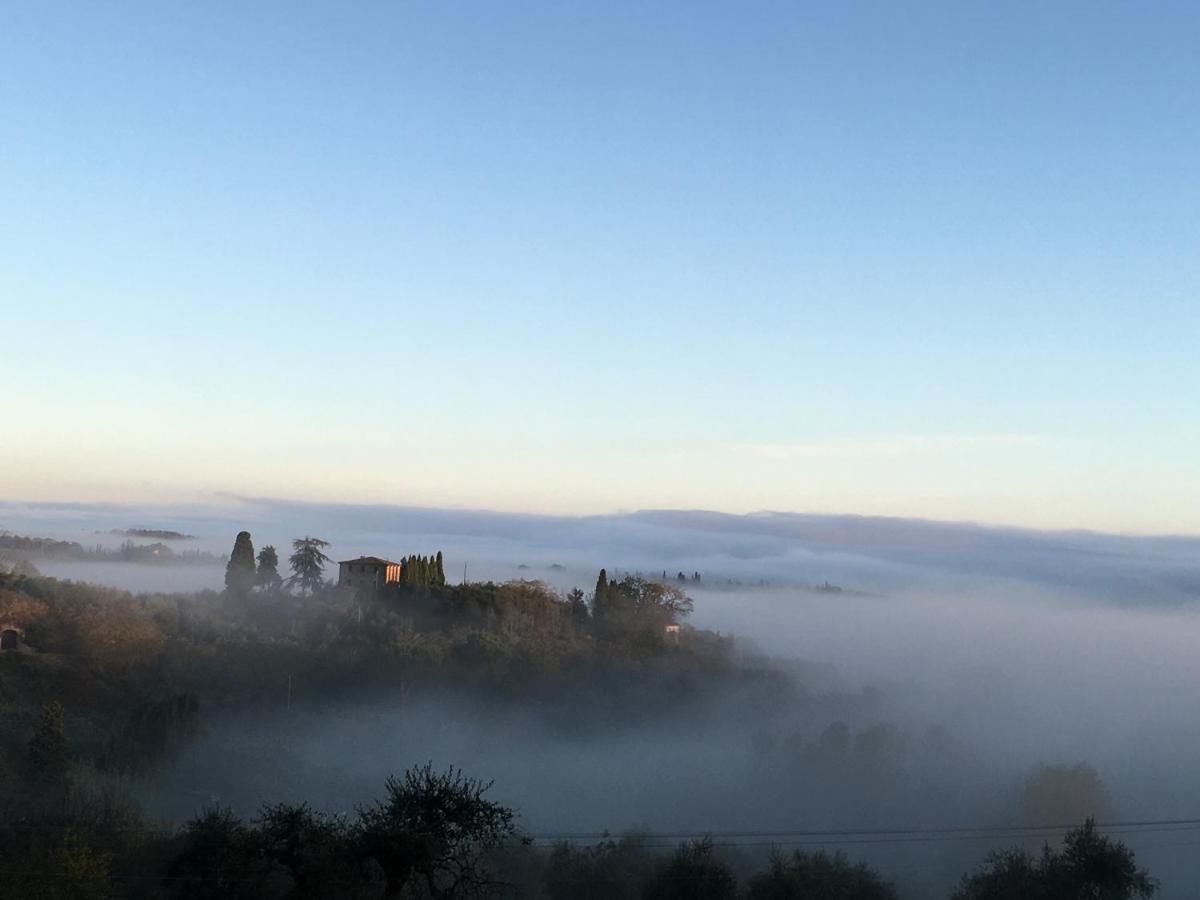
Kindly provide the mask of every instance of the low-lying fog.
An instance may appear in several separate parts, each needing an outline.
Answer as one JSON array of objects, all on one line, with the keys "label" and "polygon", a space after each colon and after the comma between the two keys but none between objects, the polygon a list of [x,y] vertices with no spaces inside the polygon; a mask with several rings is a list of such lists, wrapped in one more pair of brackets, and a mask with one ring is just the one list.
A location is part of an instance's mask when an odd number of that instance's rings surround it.
[{"label": "low-lying fog", "polygon": [[[647,513],[570,520],[446,511],[316,506],[249,501],[222,515],[85,507],[42,509],[0,505],[0,527],[79,540],[90,530],[132,526],[174,528],[197,535],[194,547],[226,553],[241,527],[282,551],[290,537],[312,534],[332,540],[334,558],[445,550],[448,577],[543,579],[558,587],[591,589],[598,567],[655,574],[700,571],[704,581],[686,586],[697,606],[691,624],[735,635],[744,651],[798,662],[811,696],[788,709],[745,709],[736,698],[714,697],[710,715],[615,732],[560,732],[529,710],[481,709],[459,698],[421,697],[326,709],[299,698],[275,717],[213,722],[206,737],[143,794],[149,811],[178,819],[214,798],[250,813],[262,800],[301,799],[342,810],[377,795],[385,775],[429,758],[495,781],[494,796],[519,808],[525,828],[537,834],[619,831],[637,825],[668,833],[1009,825],[1019,823],[1020,784],[1041,763],[1089,762],[1107,785],[1115,821],[1200,817],[1200,690],[1200,540],[1035,532],[848,517]],[[844,848],[879,865],[914,891],[941,890],[996,843],[966,840],[893,844],[850,843]],[[216,567],[57,563],[39,566],[48,574],[99,581],[136,590],[220,588],[223,572]],[[1193,896],[1200,886],[1190,869],[1192,831],[1122,836],[1164,883],[1163,897]],[[881,724],[892,726],[874,756],[845,764],[799,762],[835,721],[846,722],[852,736]]]}]

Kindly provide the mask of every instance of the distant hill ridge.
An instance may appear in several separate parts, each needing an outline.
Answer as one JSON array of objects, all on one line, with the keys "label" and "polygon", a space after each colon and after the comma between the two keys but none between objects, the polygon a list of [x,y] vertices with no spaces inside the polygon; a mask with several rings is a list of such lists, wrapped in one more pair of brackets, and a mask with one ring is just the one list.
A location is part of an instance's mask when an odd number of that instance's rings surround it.
[{"label": "distant hill ridge", "polygon": [[111,529],[108,533],[119,536],[134,537],[158,540],[190,540],[195,539],[194,535],[186,534],[175,531],[155,529],[131,528],[127,529]]}]

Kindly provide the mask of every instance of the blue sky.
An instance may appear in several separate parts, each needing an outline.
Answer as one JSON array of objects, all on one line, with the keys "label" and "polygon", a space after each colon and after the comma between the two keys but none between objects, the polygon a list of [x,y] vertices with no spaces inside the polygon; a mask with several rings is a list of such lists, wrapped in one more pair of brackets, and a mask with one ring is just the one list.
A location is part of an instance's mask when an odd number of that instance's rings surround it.
[{"label": "blue sky", "polygon": [[5,337],[0,498],[170,501],[219,493],[585,513],[654,506],[876,513],[1134,531],[1200,531],[1200,177],[1200,8],[1193,4],[629,4],[292,4],[5,4],[0,16],[0,319]]}]

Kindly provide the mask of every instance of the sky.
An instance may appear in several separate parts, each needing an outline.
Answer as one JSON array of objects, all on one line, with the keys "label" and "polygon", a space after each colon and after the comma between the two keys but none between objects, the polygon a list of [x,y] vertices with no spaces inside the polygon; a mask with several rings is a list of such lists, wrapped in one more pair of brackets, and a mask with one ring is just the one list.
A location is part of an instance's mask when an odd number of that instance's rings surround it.
[{"label": "sky", "polygon": [[222,494],[580,514],[657,507],[879,514],[1133,532],[1200,532],[1200,53],[1200,7],[1190,3],[549,3],[0,3],[0,373],[0,499],[178,503]]}]

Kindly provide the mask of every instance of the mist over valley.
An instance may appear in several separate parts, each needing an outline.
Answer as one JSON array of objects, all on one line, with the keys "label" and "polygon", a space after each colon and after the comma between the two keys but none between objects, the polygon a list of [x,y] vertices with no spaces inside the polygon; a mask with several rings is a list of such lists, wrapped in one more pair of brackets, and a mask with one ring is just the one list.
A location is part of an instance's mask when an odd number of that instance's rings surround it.
[{"label": "mist over valley", "polygon": [[[69,541],[145,522],[194,534],[195,548],[218,555],[239,523],[250,521],[256,543],[288,546],[287,535],[321,533],[333,558],[400,557],[408,547],[443,547],[447,581],[541,582],[562,598],[574,588],[591,589],[599,568],[679,586],[695,604],[686,626],[727,641],[728,663],[760,674],[733,678],[685,672],[632,684],[617,667],[586,686],[565,670],[548,681],[503,685],[422,677],[326,681],[307,677],[317,658],[272,671],[246,700],[210,698],[197,734],[129,784],[140,806],[153,819],[180,822],[215,803],[251,819],[263,804],[303,801],[345,815],[370,801],[388,775],[431,760],[452,764],[490,783],[494,799],[519,811],[520,826],[546,846],[564,837],[586,842],[629,830],[673,836],[712,834],[748,868],[768,845],[834,847],[872,864],[910,897],[947,891],[987,850],[1018,838],[1033,848],[1080,813],[1115,822],[1187,820],[1200,787],[1188,760],[1200,737],[1199,662],[1192,651],[1200,622],[1200,540],[1046,532],[905,520],[771,514],[743,516],[661,511],[575,519],[442,510],[239,501],[236,510],[202,516],[184,509],[4,506],[5,527]],[[109,585],[138,594],[194,593],[191,608],[221,607],[224,566],[51,560],[32,561],[44,575]],[[1169,840],[1137,828],[1125,841],[1167,883],[1163,897],[1186,896],[1195,882]],[[1100,781],[1097,791],[1057,795],[1039,819],[1029,811],[1029,784],[1041,771],[1068,771],[1082,765]],[[294,633],[294,602],[250,597],[248,627]],[[898,845],[892,832],[923,828],[934,832]],[[949,842],[940,829],[985,829]]]}]

